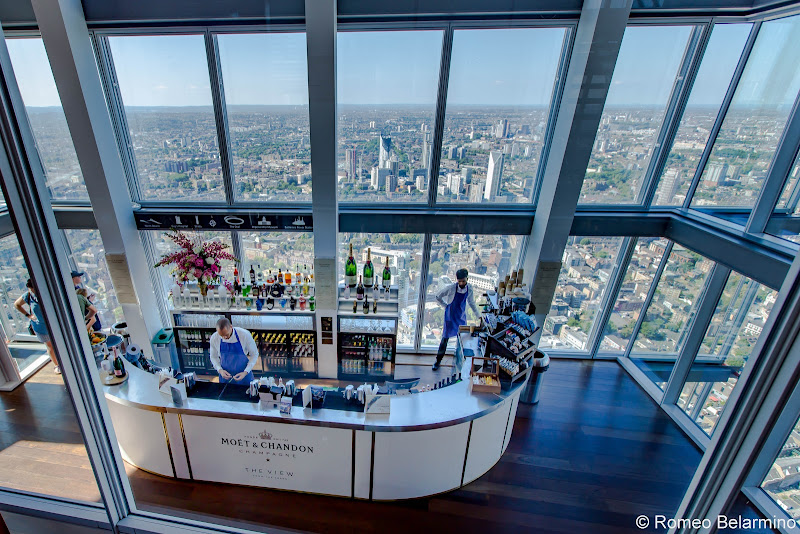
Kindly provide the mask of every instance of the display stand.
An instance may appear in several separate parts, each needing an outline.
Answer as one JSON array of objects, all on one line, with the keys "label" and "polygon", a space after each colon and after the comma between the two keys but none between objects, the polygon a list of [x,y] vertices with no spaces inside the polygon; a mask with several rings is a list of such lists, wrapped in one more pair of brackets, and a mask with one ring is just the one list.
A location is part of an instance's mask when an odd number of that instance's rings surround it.
[{"label": "display stand", "polygon": [[339,294],[338,317],[338,379],[348,381],[383,381],[393,379],[396,354],[399,308],[398,289],[395,285],[390,288],[388,299],[384,299],[381,291],[376,312],[374,308],[371,288],[367,288],[368,313],[363,314],[363,302],[357,302],[358,310],[353,313],[353,302],[357,299],[353,289],[351,298],[345,298],[344,286],[340,285],[338,289]]}]

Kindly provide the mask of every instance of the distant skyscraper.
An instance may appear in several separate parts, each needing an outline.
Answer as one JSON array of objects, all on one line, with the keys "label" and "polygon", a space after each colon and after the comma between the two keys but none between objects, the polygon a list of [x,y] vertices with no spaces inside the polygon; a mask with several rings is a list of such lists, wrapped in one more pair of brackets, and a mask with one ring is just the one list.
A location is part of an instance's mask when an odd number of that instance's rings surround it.
[{"label": "distant skyscraper", "polygon": [[371,188],[378,191],[385,189],[386,181],[386,177],[391,174],[391,170],[383,168],[373,167],[371,173]]},{"label": "distant skyscraper", "polygon": [[453,173],[449,175],[449,187],[452,195],[458,196],[461,190],[463,179],[461,175]]},{"label": "distant skyscraper", "polygon": [[390,159],[388,163],[386,168],[390,170],[391,174],[392,174],[396,177],[400,176],[399,175],[399,161],[397,161],[396,156],[395,158],[394,155]]},{"label": "distant skyscraper", "polygon": [[383,137],[382,134],[379,138],[379,168],[386,168],[391,154],[391,149],[392,141],[390,137]]},{"label": "distant skyscraper", "polygon": [[724,181],[727,173],[728,165],[726,164],[713,164],[708,166],[708,170],[703,177],[704,184],[710,186],[716,186]]},{"label": "distant skyscraper", "polygon": [[418,190],[423,191],[427,188],[426,179],[425,175],[417,175],[415,181],[415,186]]},{"label": "distant skyscraper", "polygon": [[430,164],[431,154],[432,148],[429,141],[429,134],[425,133],[423,136],[421,163],[422,167],[427,169]]},{"label": "distant skyscraper", "polygon": [[681,174],[679,170],[673,168],[666,171],[662,179],[661,191],[659,194],[658,204],[665,205],[671,203],[680,186],[680,176]]},{"label": "distant skyscraper", "polygon": [[348,180],[352,181],[356,181],[357,177],[357,168],[356,149],[346,149],[345,155],[346,157],[346,168],[347,176]]},{"label": "distant skyscraper", "polygon": [[449,159],[456,159],[457,155],[458,147],[456,146],[451,146],[446,149],[446,157]]},{"label": "distant skyscraper", "polygon": [[502,119],[497,125],[495,131],[495,138],[504,138],[508,137],[509,129],[509,123],[507,119]]},{"label": "distant skyscraper", "polygon": [[385,179],[385,188],[387,193],[395,191],[397,189],[398,181],[396,174],[389,174]]},{"label": "distant skyscraper", "polygon": [[476,179],[470,184],[469,189],[469,202],[474,203],[481,203],[484,191],[484,181]]},{"label": "distant skyscraper", "polygon": [[462,167],[461,172],[462,177],[463,179],[463,183],[471,183],[472,176],[474,169],[471,167]]},{"label": "distant skyscraper", "polygon": [[487,170],[486,184],[484,194],[484,198],[490,202],[495,200],[499,193],[500,189],[500,184],[502,177],[504,159],[504,155],[498,151],[490,152]]}]

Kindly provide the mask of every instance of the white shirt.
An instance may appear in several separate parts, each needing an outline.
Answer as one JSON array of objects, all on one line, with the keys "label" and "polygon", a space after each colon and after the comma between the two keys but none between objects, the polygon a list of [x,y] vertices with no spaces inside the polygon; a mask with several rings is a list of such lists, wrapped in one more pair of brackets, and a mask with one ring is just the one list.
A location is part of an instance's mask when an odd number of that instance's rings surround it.
[{"label": "white shirt", "polygon": [[256,343],[248,330],[238,327],[233,327],[235,332],[229,339],[225,340],[216,332],[210,337],[210,359],[213,366],[219,372],[221,368],[220,361],[221,356],[220,351],[221,343],[237,343],[236,333],[237,334],[243,350],[248,359],[248,364],[243,372],[247,373],[250,372],[258,361],[259,354]]}]

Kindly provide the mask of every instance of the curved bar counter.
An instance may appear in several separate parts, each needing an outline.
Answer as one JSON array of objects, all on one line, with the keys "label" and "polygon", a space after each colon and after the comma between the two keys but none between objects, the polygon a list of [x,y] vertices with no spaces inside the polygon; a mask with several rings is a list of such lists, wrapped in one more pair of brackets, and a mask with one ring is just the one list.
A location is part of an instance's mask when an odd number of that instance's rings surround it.
[{"label": "curved bar counter", "polygon": [[[498,394],[470,393],[468,378],[470,364],[464,366],[462,381],[437,390],[409,395],[391,395],[389,414],[373,414],[324,408],[316,409],[292,407],[291,414],[281,415],[277,408],[262,410],[257,402],[239,402],[189,397],[183,406],[175,406],[168,397],[158,392],[156,376],[129,365],[129,379],[121,385],[103,387],[124,460],[138,468],[163,476],[375,500],[394,500],[421,497],[453,490],[480,477],[498,461],[506,449],[511,433],[522,383]],[[464,336],[465,348],[474,339]]]}]

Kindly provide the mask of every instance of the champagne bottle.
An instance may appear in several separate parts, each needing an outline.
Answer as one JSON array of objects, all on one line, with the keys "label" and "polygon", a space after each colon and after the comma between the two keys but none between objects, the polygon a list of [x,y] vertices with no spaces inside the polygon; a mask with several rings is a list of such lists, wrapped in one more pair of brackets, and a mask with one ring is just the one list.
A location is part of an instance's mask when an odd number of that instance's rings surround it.
[{"label": "champagne bottle", "polygon": [[367,253],[367,259],[363,269],[363,273],[364,279],[368,281],[373,279],[374,273],[374,268],[371,259],[371,248],[368,248]]},{"label": "champagne bottle", "polygon": [[249,271],[249,275],[251,284],[251,286],[255,287],[256,283],[256,276],[254,268],[252,264],[251,263],[251,267]]},{"label": "champagne bottle", "polygon": [[359,276],[358,285],[356,289],[356,296],[357,300],[363,300],[365,297],[365,290],[362,281],[361,276]]},{"label": "champagne bottle", "polygon": [[[358,304],[357,300],[354,300],[353,303],[353,313],[357,313],[357,308]],[[349,286],[348,289],[349,291]]]},{"label": "champagne bottle", "polygon": [[372,294],[374,303],[378,301],[380,291],[379,288],[378,282],[378,278],[376,275],[374,278],[374,284],[372,288]]},{"label": "champagne bottle", "polygon": [[114,376],[118,378],[123,378],[126,374],[123,363],[121,358],[117,355],[114,360],[113,364]]},{"label": "champagne bottle", "polygon": [[385,264],[382,275],[382,284],[384,288],[389,288],[391,285],[391,272],[389,268],[389,257],[387,256]]},{"label": "champagne bottle", "polygon": [[353,250],[352,243],[350,243],[349,248],[349,256],[346,261],[345,268],[345,284],[352,288],[355,287],[357,279],[357,266],[353,254]]},{"label": "champagne bottle", "polygon": [[351,289],[349,285],[345,284],[344,289],[344,297],[345,299],[349,299],[351,296]]},{"label": "champagne bottle", "polygon": [[378,300],[374,296],[373,301],[373,313],[377,314]]},{"label": "champagne bottle", "polygon": [[366,298],[366,294],[364,297],[363,308],[363,312],[364,314],[368,314],[369,312],[369,306],[367,296]]}]

